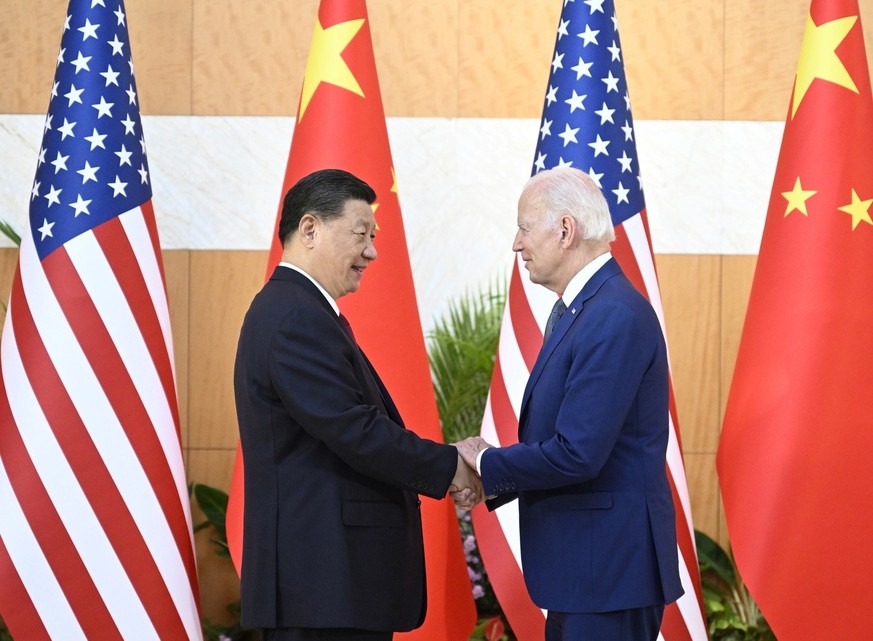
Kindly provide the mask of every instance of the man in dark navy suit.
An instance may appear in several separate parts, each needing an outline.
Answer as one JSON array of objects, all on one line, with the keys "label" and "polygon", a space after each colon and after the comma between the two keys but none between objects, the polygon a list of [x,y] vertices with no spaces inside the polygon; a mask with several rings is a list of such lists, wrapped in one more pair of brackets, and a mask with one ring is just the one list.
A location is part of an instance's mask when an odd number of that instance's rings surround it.
[{"label": "man in dark navy suit", "polygon": [[665,605],[681,597],[674,509],[665,464],[668,435],[668,369],[666,348],[658,318],[648,301],[631,285],[610,253],[609,243],[615,238],[607,203],[593,179],[578,169],[558,168],[535,174],[524,188],[518,204],[518,229],[512,249],[520,254],[532,281],[560,295],[546,325],[544,343],[525,388],[519,416],[519,444],[493,449],[477,436],[458,445],[467,463],[480,471],[490,510],[518,498],[523,574],[533,603],[547,610],[546,641],[643,641],[657,639]]},{"label": "man in dark navy suit", "polygon": [[418,494],[439,499],[451,491],[458,505],[470,509],[482,494],[478,477],[462,462],[455,447],[426,440],[405,428],[393,401],[338,310],[337,299],[357,290],[368,264],[375,259],[374,190],[353,175],[342,170],[321,170],[301,179],[285,196],[278,233],[284,249],[282,262],[253,301],[241,329],[234,374],[235,395],[245,469],[245,512],[241,585],[242,625],[261,630],[264,641],[388,641],[395,632],[420,627],[426,611],[425,573]]}]

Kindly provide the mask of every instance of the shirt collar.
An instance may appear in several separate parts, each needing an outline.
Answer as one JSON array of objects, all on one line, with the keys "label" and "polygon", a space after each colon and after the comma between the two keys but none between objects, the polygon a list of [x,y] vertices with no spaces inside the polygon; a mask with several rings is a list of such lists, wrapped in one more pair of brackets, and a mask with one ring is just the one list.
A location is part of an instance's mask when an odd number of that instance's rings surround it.
[{"label": "shirt collar", "polygon": [[583,267],[570,281],[561,297],[565,304],[569,306],[591,278],[600,268],[612,258],[611,252],[605,252],[594,259]]},{"label": "shirt collar", "polygon": [[308,273],[299,267],[288,262],[279,262],[279,266],[286,267],[298,272],[310,280],[318,289],[323,295],[338,316],[339,316],[340,311],[336,302],[320,284]]}]

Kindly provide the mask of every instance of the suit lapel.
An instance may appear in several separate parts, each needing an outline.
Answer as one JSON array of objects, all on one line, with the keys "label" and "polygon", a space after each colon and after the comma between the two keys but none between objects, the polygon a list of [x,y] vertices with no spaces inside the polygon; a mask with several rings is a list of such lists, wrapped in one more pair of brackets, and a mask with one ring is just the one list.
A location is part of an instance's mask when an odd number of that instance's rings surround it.
[{"label": "suit lapel", "polygon": [[621,273],[621,269],[615,259],[611,258],[596,272],[592,276],[572,302],[556,325],[548,341],[543,344],[524,390],[520,413],[520,424],[532,391],[552,353],[576,320],[580,316],[586,301],[592,297],[609,278]]},{"label": "suit lapel", "polygon": [[403,425],[399,412],[372,364],[351,336],[347,333],[335,311],[319,290],[306,276],[295,270],[287,267],[277,266],[269,280],[279,280],[290,281],[310,294],[315,304],[323,307],[341,330],[343,335],[354,347],[360,369],[364,379],[363,383],[366,387],[370,397],[380,410],[401,426]]}]

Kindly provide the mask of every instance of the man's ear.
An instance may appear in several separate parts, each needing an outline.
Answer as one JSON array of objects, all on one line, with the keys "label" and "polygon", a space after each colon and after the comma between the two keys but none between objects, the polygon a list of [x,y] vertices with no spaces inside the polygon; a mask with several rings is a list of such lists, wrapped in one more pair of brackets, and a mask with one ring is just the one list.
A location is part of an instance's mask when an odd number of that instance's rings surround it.
[{"label": "man's ear", "polygon": [[561,233],[561,243],[562,247],[567,248],[573,245],[577,237],[581,231],[575,218],[570,215],[563,215],[559,222]]},{"label": "man's ear", "polygon": [[303,215],[298,226],[298,232],[304,246],[311,247],[313,243],[318,224],[318,219],[311,214],[308,213]]}]

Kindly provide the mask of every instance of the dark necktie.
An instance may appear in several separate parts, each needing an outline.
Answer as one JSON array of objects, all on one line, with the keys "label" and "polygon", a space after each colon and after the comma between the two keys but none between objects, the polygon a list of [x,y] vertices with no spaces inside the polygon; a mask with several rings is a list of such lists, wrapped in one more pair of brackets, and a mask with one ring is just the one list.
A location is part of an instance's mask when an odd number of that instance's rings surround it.
[{"label": "dark necktie", "polygon": [[352,329],[347,319],[344,315],[340,314],[339,319],[344,329],[350,337],[355,344],[356,340]]},{"label": "dark necktie", "polygon": [[544,333],[544,342],[547,341],[557,323],[566,310],[566,306],[561,298],[559,298],[554,305],[547,321]]}]

